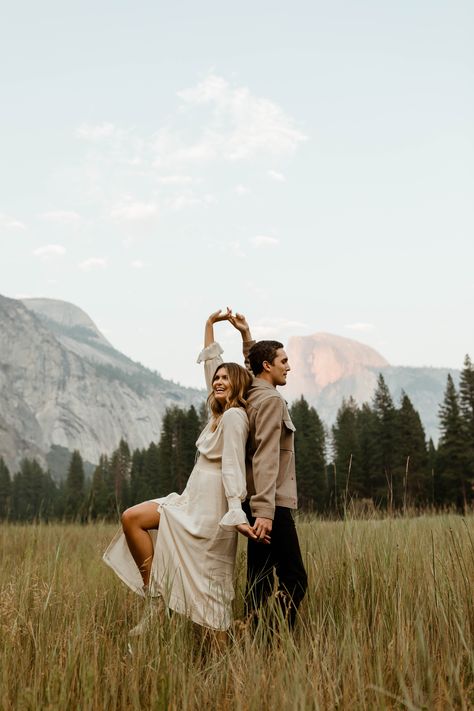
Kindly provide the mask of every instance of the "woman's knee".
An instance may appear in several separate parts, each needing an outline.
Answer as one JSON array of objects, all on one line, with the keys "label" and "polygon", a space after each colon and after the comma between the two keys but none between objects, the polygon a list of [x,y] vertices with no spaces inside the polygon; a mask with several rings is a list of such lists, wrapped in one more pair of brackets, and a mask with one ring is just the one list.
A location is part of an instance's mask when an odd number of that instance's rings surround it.
[{"label": "woman's knee", "polygon": [[147,530],[158,527],[160,518],[156,505],[152,502],[144,502],[144,503],[136,505],[125,510],[122,514],[121,519],[124,530],[135,528],[142,528],[143,530]]},{"label": "woman's knee", "polygon": [[123,528],[128,528],[136,524],[138,520],[137,513],[133,507],[127,509],[123,512],[121,516],[121,520]]}]

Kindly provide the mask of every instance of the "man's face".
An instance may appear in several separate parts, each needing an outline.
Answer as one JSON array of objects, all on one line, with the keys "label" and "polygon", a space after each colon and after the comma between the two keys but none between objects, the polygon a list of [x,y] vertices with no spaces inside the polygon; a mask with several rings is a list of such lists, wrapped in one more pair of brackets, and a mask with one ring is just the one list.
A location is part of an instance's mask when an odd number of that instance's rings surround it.
[{"label": "man's face", "polygon": [[273,385],[285,385],[288,371],[291,369],[288,361],[288,357],[284,349],[281,348],[276,351],[276,356],[272,364],[266,362],[267,364],[266,372],[268,372],[271,377]]}]

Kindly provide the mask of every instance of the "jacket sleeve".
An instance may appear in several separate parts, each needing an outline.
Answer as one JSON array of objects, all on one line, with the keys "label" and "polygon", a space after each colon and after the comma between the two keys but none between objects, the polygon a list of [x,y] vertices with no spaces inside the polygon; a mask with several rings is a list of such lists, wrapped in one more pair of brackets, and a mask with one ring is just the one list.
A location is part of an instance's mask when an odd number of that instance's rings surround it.
[{"label": "jacket sleeve", "polygon": [[276,484],[279,472],[280,456],[280,446],[283,412],[283,401],[277,393],[263,400],[256,414],[255,421],[255,442],[256,448],[252,460],[253,479],[256,493],[251,497],[250,504],[253,516],[273,519],[275,510],[275,500]]},{"label": "jacket sleeve", "polygon": [[223,361],[221,355],[224,352],[222,348],[216,341],[210,345],[204,348],[200,353],[197,360],[197,363],[204,362],[204,369],[207,391],[209,395],[212,390],[212,380],[217,368]]},{"label": "jacket sleeve", "polygon": [[222,415],[223,441],[222,464],[222,476],[224,489],[228,505],[228,510],[219,523],[222,528],[228,530],[233,530],[236,525],[248,523],[248,520],[242,508],[241,502],[246,498],[245,451],[249,427],[246,412],[237,408],[231,408]]},{"label": "jacket sleeve", "polygon": [[251,340],[249,341],[244,341],[242,342],[242,346],[244,361],[245,368],[251,373],[253,374],[251,369],[250,364],[248,357],[249,352],[252,347],[256,342],[255,340]]}]

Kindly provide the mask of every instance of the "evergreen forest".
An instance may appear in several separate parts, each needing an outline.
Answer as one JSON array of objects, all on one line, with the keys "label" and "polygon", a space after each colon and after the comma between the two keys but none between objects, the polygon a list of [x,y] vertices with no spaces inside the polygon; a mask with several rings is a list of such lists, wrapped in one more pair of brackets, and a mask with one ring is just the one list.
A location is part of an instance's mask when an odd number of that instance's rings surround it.
[{"label": "evergreen forest", "polygon": [[[448,375],[443,401],[439,408],[440,437],[436,447],[431,439],[427,442],[420,416],[405,392],[396,404],[381,374],[371,403],[360,406],[351,398],[342,402],[335,422],[330,431],[325,427],[316,410],[302,397],[291,405],[290,413],[296,428],[295,450],[300,510],[331,516],[344,516],[349,508],[354,514],[379,510],[402,513],[421,509],[465,511],[472,506],[474,498],[474,369],[470,358],[466,355],[458,389]],[[71,456],[66,476],[58,483],[36,460],[23,459],[17,472],[11,473],[0,456],[0,520],[21,521],[53,520],[74,521],[115,520],[125,508],[142,501],[163,496],[172,491],[182,492],[195,462],[196,454],[195,442],[207,419],[206,406],[198,412],[192,405],[187,411],[175,406],[167,410],[163,420],[160,441],[151,443],[148,448],[131,450],[125,440],[121,440],[112,455],[102,455],[91,478],[86,478],[81,453],[76,450]]]}]

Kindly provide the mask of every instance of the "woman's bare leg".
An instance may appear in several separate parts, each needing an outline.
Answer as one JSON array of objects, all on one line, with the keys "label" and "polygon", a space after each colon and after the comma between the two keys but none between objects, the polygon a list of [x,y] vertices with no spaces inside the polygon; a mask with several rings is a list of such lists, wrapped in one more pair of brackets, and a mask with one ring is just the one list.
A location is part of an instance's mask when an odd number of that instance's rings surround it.
[{"label": "woman's bare leg", "polygon": [[157,509],[157,504],[153,502],[144,502],[130,508],[123,512],[122,517],[122,524],[127,543],[132,556],[136,563],[146,587],[149,583],[150,574],[153,555],[153,544],[148,531],[159,527],[160,515]]}]

